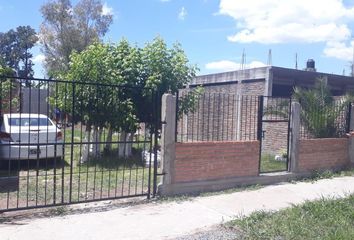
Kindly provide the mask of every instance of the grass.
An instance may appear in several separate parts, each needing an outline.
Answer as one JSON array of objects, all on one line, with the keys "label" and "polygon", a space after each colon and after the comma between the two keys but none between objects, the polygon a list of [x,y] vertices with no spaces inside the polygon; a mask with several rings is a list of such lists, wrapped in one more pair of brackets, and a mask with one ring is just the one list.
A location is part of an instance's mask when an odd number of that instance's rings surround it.
[{"label": "grass", "polygon": [[286,171],[287,169],[286,162],[284,161],[279,161],[275,160],[275,156],[271,154],[262,154],[262,156],[260,164],[260,169],[262,173],[267,172],[282,171]]},{"label": "grass", "polygon": [[[63,131],[66,144],[64,150],[64,159],[55,161],[47,159],[24,161],[11,161],[11,165],[3,166],[0,171],[0,175],[5,181],[9,179],[8,176],[15,176],[15,181],[9,184],[0,181],[0,210],[3,209],[32,206],[84,201],[89,200],[117,197],[122,197],[147,194],[149,185],[149,169],[142,160],[141,153],[143,149],[149,150],[149,143],[133,143],[133,155],[128,158],[118,158],[118,143],[112,144],[112,151],[108,152],[106,151],[97,157],[90,157],[88,161],[84,163],[80,163],[82,138],[80,129],[74,129],[74,144],[70,144],[72,137],[72,131],[67,129]],[[116,133],[113,137],[112,142],[118,141],[118,136]],[[105,148],[102,143],[101,149]],[[145,139],[138,139],[141,141]]]},{"label": "grass", "polygon": [[323,240],[338,239],[354,239],[354,194],[342,199],[323,199],[316,201],[303,204],[277,212],[268,212],[262,211],[256,212],[247,217],[235,220],[227,224],[240,233],[240,239],[280,239],[284,240],[289,239],[299,240],[308,239],[319,239]]}]

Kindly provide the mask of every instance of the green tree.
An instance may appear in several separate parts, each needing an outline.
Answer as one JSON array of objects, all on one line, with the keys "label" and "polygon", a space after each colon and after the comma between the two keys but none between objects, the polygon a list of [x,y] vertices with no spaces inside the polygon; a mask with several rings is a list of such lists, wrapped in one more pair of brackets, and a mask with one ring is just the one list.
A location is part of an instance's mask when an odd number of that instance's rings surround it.
[{"label": "green tree", "polygon": [[[71,55],[69,69],[62,77],[68,79],[68,83],[59,84],[58,99],[53,99],[62,110],[82,116],[80,120],[86,125],[85,141],[90,142],[91,131],[93,131],[93,139],[101,139],[100,130],[108,127],[107,142],[111,142],[113,131],[119,131],[121,142],[131,142],[133,135],[141,122],[150,123],[150,129],[156,121],[160,122],[160,117],[156,118],[152,115],[154,93],[158,93],[158,109],[154,110],[160,112],[161,98],[162,94],[169,91],[175,93],[194,77],[196,68],[188,65],[188,60],[178,43],[170,50],[161,38],[156,38],[153,42],[148,44],[143,48],[130,45],[128,41],[124,39],[117,44],[110,44],[94,43],[81,53],[75,52]],[[119,144],[119,155],[126,157],[131,154],[132,144]],[[196,101],[196,94],[189,94],[191,99],[184,101],[187,108],[192,109],[192,103]],[[83,152],[83,157],[82,161],[86,161],[89,153],[87,146]],[[75,109],[71,108],[73,104],[66,104],[75,101]],[[102,151],[94,146],[94,152]],[[102,86],[98,84],[107,84],[112,87]],[[106,144],[107,149],[111,148],[110,144]],[[77,84],[80,82],[85,82],[90,84]],[[74,95],[75,99],[70,98]]]},{"label": "green tree", "polygon": [[[71,56],[70,68],[64,76],[64,78],[69,80],[68,83],[60,84],[60,88],[58,92],[58,99],[53,99],[61,109],[76,116],[80,116],[80,120],[86,126],[85,135],[85,141],[89,142],[91,141],[96,142],[100,141],[103,129],[108,127],[108,142],[111,142],[112,134],[112,130],[121,132],[121,140],[129,141],[130,138],[137,128],[138,120],[136,114],[136,105],[132,98],[134,92],[129,86],[134,85],[138,71],[134,64],[134,59],[135,51],[129,45],[127,41],[123,40],[117,45],[95,43],[80,53],[74,52]],[[125,156],[131,154],[131,146],[120,146],[120,155]],[[98,156],[102,149],[99,144],[93,144],[93,155]],[[82,162],[87,161],[89,152],[87,143],[83,150]],[[72,104],[67,104],[75,101],[74,108],[72,110]],[[75,96],[73,100],[71,96]]]},{"label": "green tree", "polygon": [[70,0],[53,0],[46,3],[40,8],[44,19],[41,25],[40,36],[40,40],[42,44],[42,51],[45,56],[45,67],[48,74],[55,77],[58,73],[69,70],[70,55],[74,51],[81,52],[89,45],[100,40],[106,33],[113,20],[113,16],[108,13],[104,13],[102,9],[102,4],[100,0],[81,0],[73,7]]},{"label": "green tree", "polygon": [[18,90],[19,82],[13,79],[9,79],[8,77],[15,76],[15,74],[14,70],[8,67],[4,66],[4,64],[0,62],[0,115],[4,114],[2,113],[7,113],[11,111],[15,111],[18,110],[19,104]]},{"label": "green tree", "polygon": [[27,77],[31,77],[34,75],[32,57],[34,56],[29,51],[36,43],[38,40],[35,30],[28,26],[19,26],[14,30],[12,29],[4,33],[0,33],[0,58],[2,59],[3,65],[13,69],[16,75],[23,78]]},{"label": "green tree", "polygon": [[[176,94],[178,90],[183,88],[187,84],[194,78],[198,69],[196,66],[189,64],[189,61],[184,51],[179,43],[174,44],[172,48],[169,48],[163,39],[157,36],[151,43],[146,44],[142,51],[142,59],[143,63],[142,80],[144,87],[153,89],[157,94],[157,119],[153,119],[153,121],[161,122],[161,118],[160,114],[161,110],[161,96],[165,93],[169,92]],[[141,113],[144,117],[149,114],[145,111],[150,111],[153,104],[151,94],[150,92],[146,92],[144,102],[146,105]],[[196,96],[192,94],[188,96]],[[187,97],[185,102],[188,102]]]},{"label": "green tree", "polygon": [[320,138],[339,137],[345,133],[345,126],[339,124],[339,118],[343,118],[344,111],[347,107],[352,98],[350,95],[345,96],[339,101],[335,100],[327,84],[327,80],[325,77],[317,79],[314,89],[305,89],[296,87],[294,90],[293,98],[301,104],[301,121],[307,131],[315,138]]},{"label": "green tree", "polygon": [[[70,113],[78,118],[86,126],[85,133],[85,141],[88,142],[92,141],[96,142],[101,139],[99,134],[106,125],[106,118],[112,107],[112,103],[113,89],[99,84],[110,84],[113,76],[112,70],[112,59],[110,53],[110,47],[99,43],[95,43],[80,53],[74,52],[71,56],[71,61],[70,68],[64,76],[65,79],[68,79],[68,83],[62,83],[58,92],[58,99],[51,101],[56,101],[61,110]],[[89,152],[89,144],[84,145],[83,156],[81,161],[86,162]],[[100,150],[98,144],[94,144],[93,153],[97,156]],[[93,139],[91,139],[91,131],[93,131]],[[74,109],[72,109],[74,103]]]}]

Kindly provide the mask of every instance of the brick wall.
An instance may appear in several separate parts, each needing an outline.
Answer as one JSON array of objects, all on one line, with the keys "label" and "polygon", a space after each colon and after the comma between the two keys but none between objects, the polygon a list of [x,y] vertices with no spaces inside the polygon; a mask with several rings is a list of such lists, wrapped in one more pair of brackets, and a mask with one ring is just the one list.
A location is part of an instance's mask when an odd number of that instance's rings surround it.
[{"label": "brick wall", "polygon": [[264,137],[262,141],[262,152],[267,154],[274,155],[278,155],[285,151],[286,151],[288,142],[288,123],[284,122],[264,122],[263,125]]},{"label": "brick wall", "polygon": [[237,177],[252,176],[258,176],[259,160],[259,141],[248,141],[246,142],[209,142],[187,143],[176,143],[176,154],[174,174],[172,181],[172,183],[178,183],[209,180],[218,180]]},{"label": "brick wall", "polygon": [[316,170],[323,170],[328,169],[339,168],[344,167],[349,164],[348,147],[348,138],[330,138],[328,139],[304,139],[300,140],[299,149],[299,158],[298,169],[300,172],[304,172]]}]

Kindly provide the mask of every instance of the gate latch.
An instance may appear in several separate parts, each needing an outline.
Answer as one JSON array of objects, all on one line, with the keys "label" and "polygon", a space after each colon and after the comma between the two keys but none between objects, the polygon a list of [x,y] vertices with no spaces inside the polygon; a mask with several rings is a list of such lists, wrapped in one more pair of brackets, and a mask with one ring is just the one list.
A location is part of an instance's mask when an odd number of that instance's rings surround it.
[{"label": "gate latch", "polygon": [[161,173],[156,173],[156,176],[163,176],[167,174],[168,173],[163,172]]},{"label": "gate latch", "polygon": [[265,139],[265,135],[266,131],[264,129],[262,132],[262,139]]}]

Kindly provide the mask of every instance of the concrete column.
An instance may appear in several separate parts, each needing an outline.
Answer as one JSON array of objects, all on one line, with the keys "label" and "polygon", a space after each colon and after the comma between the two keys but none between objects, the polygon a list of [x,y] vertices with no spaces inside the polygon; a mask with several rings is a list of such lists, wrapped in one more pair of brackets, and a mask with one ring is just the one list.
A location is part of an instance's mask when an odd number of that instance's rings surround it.
[{"label": "concrete column", "polygon": [[300,104],[297,102],[293,102],[291,108],[291,113],[290,120],[291,128],[290,149],[290,166],[289,170],[292,172],[297,172],[298,170],[299,149],[300,135]]},{"label": "concrete column", "polygon": [[[354,136],[352,136],[352,134],[349,134],[348,147],[349,155],[348,153],[350,164],[353,165],[354,165]],[[352,133],[354,130],[354,105],[352,105],[351,108],[350,125],[350,132]]]},{"label": "concrete column", "polygon": [[352,131],[354,131],[354,105],[352,105],[351,108],[350,124],[350,126],[349,124],[350,128],[349,130]]},{"label": "concrete column", "polygon": [[162,125],[161,142],[161,147],[162,167],[161,165],[163,175],[162,180],[158,187],[158,192],[163,194],[164,190],[172,183],[174,173],[175,151],[175,143],[176,121],[176,97],[171,94],[164,94],[162,97],[161,115],[161,119],[164,124]]},{"label": "concrete column", "polygon": [[265,79],[264,96],[272,96],[273,79],[273,74],[272,67],[268,67],[267,70]]}]

